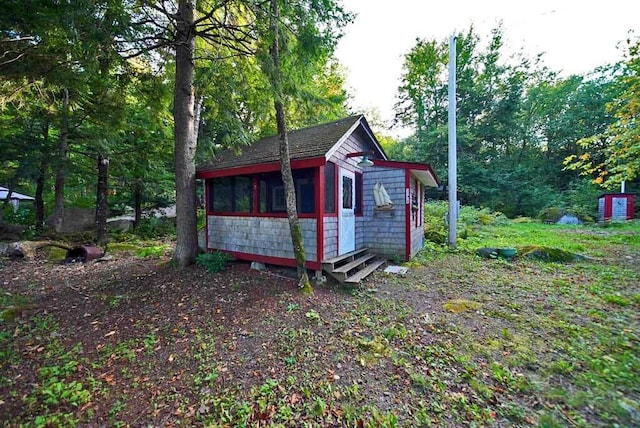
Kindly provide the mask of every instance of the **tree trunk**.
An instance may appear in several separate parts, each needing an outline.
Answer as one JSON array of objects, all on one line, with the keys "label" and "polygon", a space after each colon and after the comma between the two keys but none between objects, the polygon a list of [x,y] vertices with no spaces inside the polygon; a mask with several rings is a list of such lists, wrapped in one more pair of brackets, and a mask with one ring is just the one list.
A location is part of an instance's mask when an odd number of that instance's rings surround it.
[{"label": "tree trunk", "polygon": [[279,9],[278,0],[271,0],[272,13],[270,26],[273,37],[273,44],[271,50],[271,54],[273,62],[273,68],[270,74],[275,97],[274,105],[276,113],[277,128],[279,136],[279,152],[282,178],[285,192],[287,212],[292,243],[295,256],[299,281],[298,286],[306,292],[312,292],[311,286],[305,266],[306,259],[302,233],[297,213],[295,189],[290,162],[290,155],[283,97],[282,75],[280,62],[279,43]]},{"label": "tree trunk", "polygon": [[196,147],[195,132],[195,93],[194,89],[195,67],[194,59],[195,41],[195,0],[179,0],[176,24],[177,28],[175,45],[176,53],[176,72],[174,94],[175,161],[176,201],[176,241],[175,260],[180,268],[184,268],[194,262],[198,252],[197,237],[197,223],[195,169],[195,151]]},{"label": "tree trunk", "polygon": [[59,232],[62,228],[64,209],[64,190],[66,178],[66,168],[68,152],[69,106],[69,91],[65,88],[63,90],[60,132],[58,146],[58,156],[57,160],[54,197],[55,201],[53,219],[53,226],[55,230]]},{"label": "tree trunk", "polygon": [[142,178],[138,177],[135,181],[134,186],[134,228],[136,228],[140,225],[142,214],[142,207],[141,209],[142,201]]},{"label": "tree trunk", "polygon": [[43,196],[49,157],[48,149],[49,139],[49,126],[48,122],[45,122],[42,127],[43,143],[40,154],[40,166],[36,180],[36,184],[35,199],[34,203],[35,207],[35,227],[37,231],[41,231],[44,226],[44,205]]},{"label": "tree trunk", "polygon": [[97,181],[96,204],[95,222],[96,232],[96,244],[106,250],[106,247],[108,238],[107,229],[107,214],[108,208],[107,204],[108,180],[108,171],[109,159],[104,157],[100,152],[97,157],[97,162],[98,174]]}]

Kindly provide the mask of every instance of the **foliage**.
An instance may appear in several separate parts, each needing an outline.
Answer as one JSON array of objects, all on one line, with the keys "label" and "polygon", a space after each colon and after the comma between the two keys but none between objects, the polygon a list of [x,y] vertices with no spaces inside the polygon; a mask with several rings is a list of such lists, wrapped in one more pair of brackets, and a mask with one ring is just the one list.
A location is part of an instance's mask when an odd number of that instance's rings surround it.
[{"label": "foliage", "polygon": [[[577,197],[569,190],[584,186],[585,180],[576,172],[562,169],[564,158],[577,150],[576,141],[603,131],[615,118],[605,107],[620,96],[620,77],[615,66],[604,66],[587,75],[562,78],[542,65],[540,58],[534,60],[520,56],[506,58],[502,29],[499,25],[484,42],[473,28],[456,36],[458,179],[458,194],[463,204],[489,207],[510,217],[519,215],[534,216],[543,207],[564,204],[571,206],[577,203],[565,199]],[[398,90],[400,102],[396,106],[396,121],[415,129],[415,134],[391,146],[390,156],[397,159],[430,163],[440,177],[446,177],[447,153],[447,88],[448,40],[419,40],[405,57],[402,82]],[[581,203],[581,211],[591,210],[594,205]]]},{"label": "foliage", "polygon": [[135,235],[142,239],[149,239],[169,237],[175,236],[175,225],[173,219],[162,217],[156,217],[152,216],[142,218],[139,225],[133,231]]},{"label": "foliage", "polygon": [[[436,244],[444,244],[447,242],[448,230],[448,202],[440,201],[430,201],[425,204],[424,213],[425,218],[424,225],[424,232],[426,240]],[[462,206],[460,210],[457,225],[459,238],[464,239],[473,235],[480,226],[504,224],[507,220],[503,213],[492,212],[487,208],[477,209],[473,207],[466,206]]]},{"label": "foliage", "polygon": [[5,209],[2,218],[5,222],[13,224],[28,225],[33,225],[35,213],[33,209],[29,208],[21,207],[15,211],[12,205],[8,205]]},{"label": "foliage", "polygon": [[582,259],[582,257],[571,252],[557,248],[548,247],[537,245],[526,245],[528,246],[518,247],[518,257],[547,262],[571,262]]},{"label": "foliage", "polygon": [[170,248],[167,244],[162,244],[160,245],[149,246],[141,248],[137,252],[137,256],[142,258],[151,257],[161,257],[165,255]]},{"label": "foliage", "polygon": [[[174,203],[176,196],[174,175],[186,171],[180,163],[177,172],[175,164],[172,94],[177,65],[171,53],[180,26],[176,24],[175,4],[159,7],[152,1],[128,2],[104,0],[78,4],[37,1],[27,9],[22,2],[10,0],[1,21],[3,58],[0,62],[0,151],[5,155],[0,162],[0,182],[23,187],[28,192],[35,192],[34,185],[42,191],[43,212],[53,212],[52,178],[62,177],[55,185],[62,194],[62,204],[95,206],[96,157],[100,155],[109,159],[109,205],[113,212],[132,206],[136,211]],[[195,91],[198,102],[195,116],[201,119],[197,126],[202,142],[197,151],[202,161],[225,147],[246,145],[258,136],[273,132],[273,99],[256,55],[263,4],[243,1],[221,2],[196,2],[195,49],[193,63],[197,77]],[[289,46],[298,53],[287,72],[296,91],[290,99],[289,113],[294,127],[335,119],[347,113],[343,71],[333,57],[335,44],[349,18],[336,1],[287,3],[286,18],[290,30],[299,25],[302,40]],[[300,55],[308,46],[313,53],[306,56]],[[65,93],[69,95],[68,107],[63,101]],[[38,17],[32,16],[31,9],[38,10]]]},{"label": "foliage", "polygon": [[[405,278],[375,273],[364,286],[344,293],[334,287],[320,288],[313,299],[301,295],[281,276],[236,269],[209,277],[198,268],[179,272],[152,260],[95,265],[89,273],[84,269],[61,270],[34,264],[25,275],[24,265],[13,265],[4,268],[12,279],[12,294],[0,293],[0,308],[19,308],[20,315],[0,321],[0,381],[6,425],[53,426],[89,425],[100,419],[109,425],[159,425],[173,423],[208,426],[636,426],[640,397],[637,389],[637,372],[640,370],[638,337],[640,223],[636,221],[609,228],[508,222],[478,227],[474,239],[477,245],[502,247],[506,241],[515,245],[551,246],[566,251],[579,252],[590,257],[573,263],[542,262],[516,258],[513,262],[480,259],[468,251],[432,253],[429,264],[413,266]],[[83,313],[96,314],[96,322],[88,329],[77,328],[94,314],[80,318],[67,307],[83,307]],[[66,280],[67,288],[41,286]],[[57,304],[51,297],[64,298],[67,308]]]},{"label": "foliage", "polygon": [[615,120],[602,131],[584,138],[578,141],[579,154],[573,154],[567,157],[565,161],[566,169],[579,171],[584,175],[593,177],[593,182],[610,189],[624,181],[632,181],[640,178],[640,135],[638,123],[638,111],[640,107],[640,39],[630,37],[627,41],[627,47],[626,60],[623,64],[622,73],[618,79],[622,92],[615,100],[610,101],[606,104],[608,112],[614,116]]},{"label": "foliage", "polygon": [[210,273],[214,274],[224,270],[226,266],[229,262],[235,260],[231,254],[224,252],[216,251],[214,252],[206,253],[202,253],[197,256],[196,261],[197,265],[205,267]]},{"label": "foliage", "polygon": [[580,206],[575,206],[566,208],[562,208],[555,206],[547,207],[539,212],[537,217],[541,220],[545,221],[550,220],[556,222],[561,219],[565,215],[573,215],[582,221],[591,223],[594,221],[590,214],[591,214],[592,210],[586,212],[582,210]]}]

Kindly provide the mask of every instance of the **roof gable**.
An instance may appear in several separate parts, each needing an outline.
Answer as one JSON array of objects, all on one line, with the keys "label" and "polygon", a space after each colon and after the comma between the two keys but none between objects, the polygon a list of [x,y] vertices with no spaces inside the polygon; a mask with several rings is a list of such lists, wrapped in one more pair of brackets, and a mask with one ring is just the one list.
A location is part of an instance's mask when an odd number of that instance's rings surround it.
[{"label": "roof gable", "polygon": [[[338,146],[344,142],[348,136],[361,126],[383,158],[386,159],[386,155],[369,128],[363,115],[356,115],[335,121],[288,132],[290,160],[312,159],[322,157],[328,159]],[[247,166],[266,163],[279,162],[279,136],[275,135],[263,138],[248,146],[243,147],[241,153],[237,154],[232,150],[225,150],[220,153],[209,163],[198,167],[196,171],[200,172]]]}]

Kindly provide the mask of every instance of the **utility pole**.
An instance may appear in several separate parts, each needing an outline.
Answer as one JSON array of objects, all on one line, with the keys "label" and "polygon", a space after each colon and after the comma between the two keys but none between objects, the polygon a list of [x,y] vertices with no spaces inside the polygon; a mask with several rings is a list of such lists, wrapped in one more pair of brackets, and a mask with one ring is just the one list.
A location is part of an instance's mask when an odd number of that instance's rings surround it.
[{"label": "utility pole", "polygon": [[455,248],[457,244],[457,220],[458,214],[457,191],[457,151],[456,128],[456,36],[452,34],[449,40],[449,70],[448,93],[448,198],[449,202],[448,219],[449,232],[448,243],[451,248]]}]

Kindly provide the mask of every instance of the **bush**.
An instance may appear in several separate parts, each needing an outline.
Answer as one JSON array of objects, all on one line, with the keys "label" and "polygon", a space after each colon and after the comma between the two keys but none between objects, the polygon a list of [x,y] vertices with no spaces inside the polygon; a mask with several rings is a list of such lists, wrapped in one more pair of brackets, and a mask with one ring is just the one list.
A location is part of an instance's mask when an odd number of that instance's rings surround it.
[{"label": "bush", "polygon": [[30,208],[26,208],[20,207],[16,212],[13,207],[10,203],[5,209],[3,213],[3,220],[7,223],[29,226],[33,226],[35,223],[35,210]]},{"label": "bush", "polygon": [[[503,224],[509,220],[502,213],[496,212],[492,212],[487,208],[478,209],[470,206],[462,206],[460,210],[458,221],[458,236],[461,240],[475,235],[475,228],[481,226]],[[446,222],[448,215],[448,203],[444,201],[433,201],[425,204],[425,210],[424,235],[426,240],[438,244],[446,244],[448,233],[448,226]]]},{"label": "bush", "polygon": [[561,218],[564,214],[562,209],[558,207],[548,207],[538,212],[538,218],[543,221],[550,220],[556,222]]},{"label": "bush", "polygon": [[141,219],[140,223],[134,230],[135,235],[143,239],[151,239],[175,236],[175,225],[173,220],[165,217],[148,217]]},{"label": "bush", "polygon": [[538,215],[538,218],[543,221],[550,220],[556,222],[561,219],[565,215],[573,215],[582,221],[586,223],[593,223],[593,219],[590,214],[590,212],[583,209],[583,207],[577,206],[566,207],[552,206],[553,207],[548,207],[540,211]]},{"label": "bush", "polygon": [[170,249],[169,245],[163,244],[161,245],[156,245],[142,248],[137,251],[137,256],[142,258],[153,257],[161,257],[165,255]]},{"label": "bush", "polygon": [[227,253],[223,252],[213,252],[211,253],[203,253],[198,255],[196,259],[196,264],[204,267],[211,273],[216,273],[221,271],[225,269],[227,263],[234,260],[233,256]]}]

